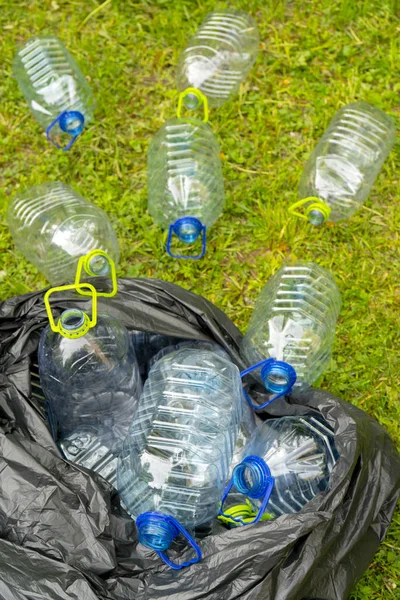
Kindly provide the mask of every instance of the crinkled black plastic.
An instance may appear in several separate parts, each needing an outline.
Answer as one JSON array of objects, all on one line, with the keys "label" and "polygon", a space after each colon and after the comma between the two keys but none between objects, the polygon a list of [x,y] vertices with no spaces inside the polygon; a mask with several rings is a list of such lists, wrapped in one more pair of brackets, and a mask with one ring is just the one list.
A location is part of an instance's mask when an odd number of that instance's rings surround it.
[{"label": "crinkled black plastic", "polygon": [[[137,544],[135,526],[119,506],[118,499],[110,487],[99,478],[64,461],[48,430],[41,400],[35,392],[35,379],[31,377],[41,330],[47,322],[42,291],[9,299],[0,305],[0,595],[3,600],[33,599],[126,600],[258,599],[301,600],[312,599],[335,600],[347,598],[356,581],[367,567],[384,536],[400,491],[400,457],[391,439],[382,427],[365,413],[324,391],[316,390],[275,402],[262,416],[294,415],[318,410],[335,430],[337,447],[341,457],[333,473],[329,491],[317,497],[300,513],[229,531],[217,524],[214,534],[200,541],[204,557],[201,562],[179,572],[168,569],[155,554]],[[118,296],[100,302],[100,310],[105,308],[131,329],[151,331],[184,338],[213,340],[222,345],[242,369],[237,347],[242,336],[226,315],[206,300],[172,284],[156,280],[120,279]],[[55,298],[52,305],[55,313],[70,305],[74,296],[62,300]],[[188,558],[190,550],[184,548],[170,554],[176,562]],[[73,303],[89,304],[80,298]]]}]

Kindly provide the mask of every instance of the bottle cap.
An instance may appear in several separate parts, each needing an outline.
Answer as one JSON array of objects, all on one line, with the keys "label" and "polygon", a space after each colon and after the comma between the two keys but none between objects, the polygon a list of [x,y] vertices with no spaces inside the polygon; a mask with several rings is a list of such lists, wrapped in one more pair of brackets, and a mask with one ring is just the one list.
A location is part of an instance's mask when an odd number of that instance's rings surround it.
[{"label": "bottle cap", "polygon": [[[291,214],[309,222],[314,225],[319,226],[329,219],[331,212],[331,207],[327,204],[317,197],[307,197],[296,202],[289,207],[288,212]],[[300,208],[304,208],[304,212],[297,211]]]},{"label": "bottle cap", "polygon": [[[50,289],[45,293],[44,302],[49,322],[50,327],[53,332],[58,333],[64,337],[70,339],[76,339],[82,337],[92,328],[97,324],[97,293],[95,288],[90,284],[84,283],[79,285],[74,284],[55,287]],[[53,316],[49,299],[54,293],[69,291],[72,290],[84,295],[90,295],[92,299],[92,315],[90,319],[87,313],[75,307],[67,309],[63,312],[56,323]]]},{"label": "bottle cap", "polygon": [[[115,263],[105,251],[94,249],[79,259],[75,279],[75,286],[79,287],[81,283],[82,272],[85,271],[88,276],[101,276],[110,275],[112,286],[111,292],[99,292],[97,289],[97,297],[112,297],[116,295],[118,288]],[[87,292],[78,290],[81,295],[91,295]]]},{"label": "bottle cap", "polygon": [[177,109],[177,117],[180,118],[182,117],[182,110],[183,104],[190,109],[196,109],[202,106],[204,113],[203,118],[203,122],[207,123],[209,114],[208,111],[208,100],[206,96],[198,89],[189,87],[179,94]]}]

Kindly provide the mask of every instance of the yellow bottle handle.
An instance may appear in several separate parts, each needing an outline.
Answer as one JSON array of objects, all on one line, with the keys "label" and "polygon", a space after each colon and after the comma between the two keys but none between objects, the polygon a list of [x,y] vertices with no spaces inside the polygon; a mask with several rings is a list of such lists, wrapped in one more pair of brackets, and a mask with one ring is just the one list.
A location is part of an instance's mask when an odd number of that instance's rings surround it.
[{"label": "yellow bottle handle", "polygon": [[183,103],[186,96],[190,95],[194,95],[199,101],[199,107],[203,106],[204,114],[203,118],[203,122],[207,123],[209,118],[208,101],[207,97],[199,90],[196,88],[189,87],[179,94],[177,109],[177,117],[181,118]]},{"label": "yellow bottle handle", "polygon": [[[322,201],[317,197],[312,197],[312,196],[300,200],[296,202],[289,207],[288,212],[293,215],[304,220],[309,220],[309,216],[312,211],[318,211],[322,214],[324,218],[324,222],[329,219],[331,213],[331,209],[326,203]],[[304,212],[301,212],[296,209],[304,207]]]},{"label": "yellow bottle handle", "polygon": [[[44,294],[44,303],[49,321],[50,327],[52,331],[61,335],[69,339],[75,339],[83,336],[92,328],[97,324],[97,291],[91,284],[87,283],[77,284],[73,284],[51,288]],[[92,299],[92,303],[91,318],[83,311],[84,322],[75,329],[65,329],[60,318],[55,322],[51,308],[49,299],[52,294],[59,292],[64,292],[70,290],[74,290],[83,295],[91,295]],[[86,288],[90,292],[82,292],[82,288]]]},{"label": "yellow bottle handle", "polygon": [[[224,515],[219,515],[217,518],[222,522],[229,524],[239,525],[239,523],[233,519],[236,518],[241,518],[241,522],[244,523],[253,522],[256,515],[249,501],[247,499],[245,503],[232,506],[226,510],[224,510]],[[271,520],[274,516],[268,513],[264,513],[259,521]],[[227,517],[226,515],[229,515],[234,518]]]},{"label": "yellow bottle handle", "polygon": [[[82,272],[84,271],[91,276],[95,276],[99,275],[92,270],[90,264],[93,258],[102,257],[106,259],[110,266],[110,275],[112,286],[111,292],[101,292],[97,291],[97,297],[111,297],[115,296],[118,290],[118,286],[116,274],[116,269],[114,261],[111,258],[105,251],[95,249],[80,258],[77,265],[77,269],[75,279],[75,286],[80,286],[81,282]],[[84,291],[79,293],[82,295],[90,295],[90,293]]]}]

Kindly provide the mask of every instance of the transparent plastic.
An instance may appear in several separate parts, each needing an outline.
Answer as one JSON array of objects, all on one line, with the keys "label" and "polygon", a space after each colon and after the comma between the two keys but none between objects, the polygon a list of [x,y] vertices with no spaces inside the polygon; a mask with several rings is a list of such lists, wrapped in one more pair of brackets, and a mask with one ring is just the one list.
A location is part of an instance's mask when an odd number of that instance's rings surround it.
[{"label": "transparent plastic", "polygon": [[[131,516],[137,519],[139,541],[146,546],[155,550],[166,550],[175,535],[162,535],[159,516],[169,516],[187,530],[207,523],[217,515],[222,492],[232,457],[242,413],[242,387],[238,368],[231,362],[219,354],[206,350],[184,348],[162,358],[155,363],[149,374],[118,467],[118,491]],[[150,527],[148,519],[149,514],[152,518]],[[145,518],[138,520],[144,514]]]},{"label": "transparent plastic", "polygon": [[151,366],[153,357],[164,348],[179,343],[180,339],[175,337],[156,333],[157,332],[139,331],[134,331],[130,332],[139,366],[140,373],[143,380],[147,378],[148,372]]},{"label": "transparent plastic", "polygon": [[[332,120],[305,166],[299,188],[299,198],[317,198],[327,204],[331,209],[329,220],[334,221],[350,218],[367,199],[373,184],[385,160],[389,154],[395,142],[396,134],[394,120],[382,111],[364,102],[359,102],[342,107]],[[308,219],[312,224],[319,225],[325,220],[317,208],[308,214]]]},{"label": "transparent plastic", "polygon": [[[252,507],[254,513],[261,517],[260,510],[265,511],[272,517],[298,512],[319,493],[327,489],[331,473],[338,458],[333,432],[322,418],[310,416],[302,417],[286,417],[266,421],[258,426],[244,450],[242,460],[234,469],[231,482],[232,486],[228,494],[224,493],[222,511],[234,503],[238,502],[239,495],[243,494]],[[271,478],[271,485],[265,498],[266,482],[267,478]]]},{"label": "transparent plastic", "polygon": [[[329,272],[315,263],[301,262],[285,265],[275,274],[263,288],[257,301],[246,333],[241,344],[241,355],[249,366],[262,361],[271,358],[291,366],[295,370],[296,378],[294,388],[299,389],[308,387],[324,372],[330,360],[337,321],[341,305],[340,293],[333,277]],[[268,391],[275,392],[282,386],[286,385],[286,370],[272,366],[263,376],[263,382]]]},{"label": "transparent plastic", "polygon": [[[64,438],[82,428],[89,428],[94,432],[98,431],[111,450],[121,450],[122,443],[128,432],[142,388],[135,353],[126,328],[111,316],[99,313],[97,320],[97,324],[82,337],[70,339],[52,331],[48,325],[41,334],[38,353],[39,372],[42,389],[47,401],[53,424],[53,435]],[[64,329],[76,330],[85,313],[77,309],[66,309],[60,317]]]},{"label": "transparent plastic", "polygon": [[[34,264],[53,285],[74,280],[79,258],[94,249],[104,250],[117,264],[119,257],[119,249],[117,237],[106,214],[99,208],[86,200],[66,184],[58,182],[49,182],[29,188],[13,197],[9,204],[7,212],[7,220],[14,243],[27,259]],[[94,272],[98,271],[98,260],[93,266]],[[104,274],[100,269],[99,275]]]},{"label": "transparent plastic", "polygon": [[74,431],[60,440],[58,444],[65,458],[71,462],[85,468],[93,471],[100,475],[113,486],[116,487],[118,456],[118,445],[108,431],[100,428],[83,427],[74,430]]},{"label": "transparent plastic", "polygon": [[209,125],[199,120],[191,118],[174,118],[164,124],[151,141],[148,152],[148,209],[156,224],[166,229],[174,228],[174,232],[182,243],[194,243],[201,235],[205,246],[205,230],[213,225],[222,212],[224,204],[224,190],[219,145]]},{"label": "transparent plastic", "polygon": [[180,91],[190,87],[199,89],[207,96],[210,106],[219,106],[239,92],[240,85],[250,70],[256,60],[259,42],[259,35],[255,21],[252,16],[244,12],[236,10],[224,10],[216,12],[209,13],[181,55],[178,67],[177,84]]},{"label": "transparent plastic", "polygon": [[94,101],[90,87],[75,60],[57,37],[49,35],[31,38],[17,51],[13,66],[13,73],[28,104],[35,118],[45,130],[57,124],[60,130],[70,136],[76,137],[93,118]]}]

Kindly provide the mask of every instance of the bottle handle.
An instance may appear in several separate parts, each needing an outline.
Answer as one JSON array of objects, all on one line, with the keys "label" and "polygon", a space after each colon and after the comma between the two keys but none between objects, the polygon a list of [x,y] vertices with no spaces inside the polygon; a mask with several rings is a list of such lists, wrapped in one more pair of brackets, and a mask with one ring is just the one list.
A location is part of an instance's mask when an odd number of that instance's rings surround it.
[{"label": "bottle handle", "polygon": [[155,551],[163,561],[171,568],[175,570],[179,570],[183,568],[199,562],[202,558],[202,553],[201,549],[192,536],[188,532],[179,522],[178,520],[171,516],[167,516],[168,519],[171,525],[175,527],[177,531],[175,537],[180,533],[183,535],[191,547],[194,549],[196,556],[189,560],[179,564],[174,562],[169,559],[165,552],[157,550]]},{"label": "bottle handle", "polygon": [[[61,335],[69,339],[75,339],[83,336],[92,328],[97,324],[97,293],[95,287],[87,283],[83,283],[78,285],[74,284],[67,285],[51,288],[44,294],[44,303],[48,318],[50,327],[52,331]],[[51,295],[57,292],[62,292],[70,290],[78,291],[78,293],[83,293],[79,290],[82,288],[86,288],[89,290],[89,294],[85,291],[85,296],[90,294],[92,298],[92,316],[91,318],[84,312],[84,323],[77,329],[73,331],[69,331],[63,328],[59,319],[56,324],[54,319],[49,300]]]},{"label": "bottle handle", "polygon": [[[105,251],[94,249],[85,255],[81,256],[78,261],[75,279],[75,286],[79,287],[81,283],[82,272],[84,271],[91,276],[98,276],[99,274],[93,271],[91,267],[91,262],[94,258],[101,257],[105,258],[110,267],[110,277],[112,286],[111,292],[100,292],[96,289],[97,297],[114,297],[118,290],[118,286],[115,263]],[[82,292],[78,290],[81,295],[90,295],[90,292]]]},{"label": "bottle handle", "polygon": [[166,246],[166,250],[169,255],[173,258],[182,259],[187,259],[198,260],[203,258],[206,252],[206,226],[201,224],[200,235],[201,235],[202,247],[200,254],[196,255],[188,255],[174,254],[171,249],[173,234],[179,237],[177,231],[178,231],[177,226],[179,220],[174,223],[170,224],[168,232],[168,236]]},{"label": "bottle handle", "polygon": [[[85,121],[84,116],[80,111],[63,111],[49,125],[46,130],[46,134],[47,140],[51,142],[56,148],[65,151],[69,150],[83,130]],[[71,138],[67,145],[63,148],[52,138],[51,133],[52,129],[58,124],[60,129],[71,136]],[[68,129],[68,123],[72,120],[78,120],[78,126],[71,130]]]},{"label": "bottle handle", "polygon": [[177,113],[177,118],[181,118],[182,113],[182,109],[185,97],[189,95],[195,96],[199,102],[197,108],[203,106],[204,115],[203,116],[203,122],[207,123],[209,118],[208,101],[207,97],[199,90],[197,88],[189,87],[180,93],[178,98]]},{"label": "bottle handle", "polygon": [[[289,214],[308,221],[309,220],[309,216],[312,211],[317,211],[321,213],[323,217],[323,222],[327,221],[331,213],[331,207],[317,197],[312,196],[300,200],[292,204],[288,209]],[[296,209],[303,208],[304,206],[304,212],[301,212]]]},{"label": "bottle handle", "polygon": [[[219,514],[220,516],[229,521],[233,521],[242,525],[247,525],[256,523],[262,520],[264,514],[272,492],[275,480],[274,479],[267,464],[263,461],[266,471],[265,490],[262,502],[258,511],[253,519],[249,521],[249,517],[241,517],[243,516],[236,517],[223,511],[223,506],[234,484],[233,479],[231,478],[224,490],[221,502]],[[259,457],[246,457],[252,459],[256,458],[260,461]]]},{"label": "bottle handle", "polygon": [[[297,378],[295,369],[290,365],[283,361],[279,361],[272,358],[270,358],[259,362],[244,370],[240,374],[242,380],[247,374],[260,368],[261,370],[261,377],[267,390],[275,394],[273,397],[261,405],[254,404],[244,388],[243,387],[243,392],[246,399],[251,408],[255,410],[260,410],[265,408],[273,402],[291,391],[295,383]],[[284,379],[284,383],[275,385],[272,390],[268,390],[266,383],[268,376],[275,373],[278,374]]]}]

